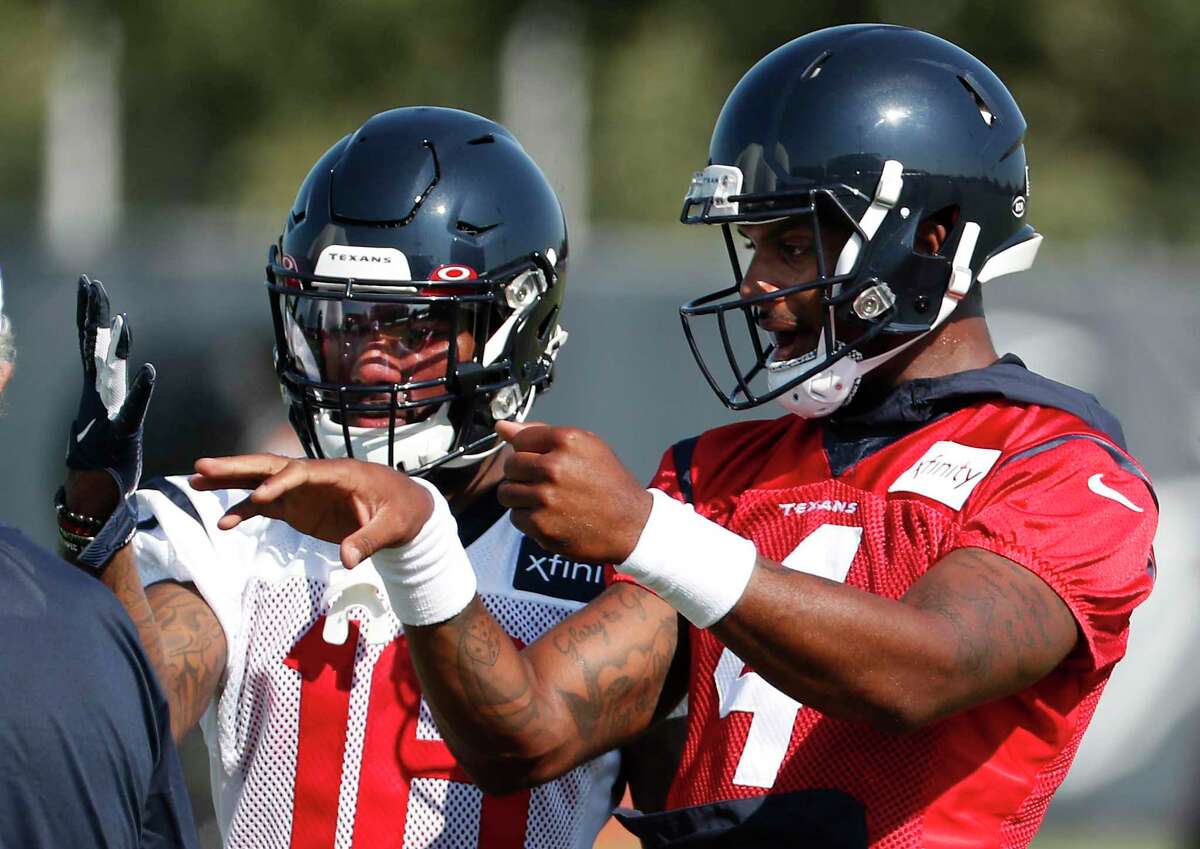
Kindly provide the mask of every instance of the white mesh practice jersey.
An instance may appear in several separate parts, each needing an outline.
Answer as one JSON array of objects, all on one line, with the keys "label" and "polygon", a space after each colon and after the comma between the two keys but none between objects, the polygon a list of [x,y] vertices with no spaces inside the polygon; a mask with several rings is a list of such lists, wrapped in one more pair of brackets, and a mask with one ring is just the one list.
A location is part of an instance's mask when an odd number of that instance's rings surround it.
[{"label": "white mesh practice jersey", "polygon": [[[591,846],[614,804],[619,757],[612,752],[533,790],[502,797],[484,796],[459,770],[422,699],[400,624],[386,603],[382,582],[369,560],[349,572],[341,568],[337,546],[304,535],[282,522],[257,517],[228,532],[216,529],[217,520],[244,492],[194,492],[183,477],[154,481],[138,493],[140,524],[133,545],[144,584],[167,579],[194,583],[220,620],[228,642],[228,664],[220,693],[200,722],[210,753],[214,805],[227,849],[413,849],[420,847],[464,849],[559,849]],[[522,535],[492,501],[472,530],[468,516],[459,519],[483,602],[512,637],[527,645],[601,590],[600,569],[548,554]]]}]

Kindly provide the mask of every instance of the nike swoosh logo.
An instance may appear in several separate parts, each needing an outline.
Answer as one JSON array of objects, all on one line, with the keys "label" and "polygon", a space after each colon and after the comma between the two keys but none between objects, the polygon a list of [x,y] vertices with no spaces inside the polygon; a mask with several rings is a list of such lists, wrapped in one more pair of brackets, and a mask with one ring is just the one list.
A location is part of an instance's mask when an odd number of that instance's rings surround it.
[{"label": "nike swoosh logo", "polygon": [[95,423],[97,419],[93,418],[76,436],[77,443],[82,442],[88,432]]},{"label": "nike swoosh logo", "polygon": [[1102,482],[1103,473],[1098,473],[1089,477],[1087,484],[1089,489],[1094,493],[1118,503],[1134,512],[1141,513],[1145,511],[1133,503],[1125,496]]}]

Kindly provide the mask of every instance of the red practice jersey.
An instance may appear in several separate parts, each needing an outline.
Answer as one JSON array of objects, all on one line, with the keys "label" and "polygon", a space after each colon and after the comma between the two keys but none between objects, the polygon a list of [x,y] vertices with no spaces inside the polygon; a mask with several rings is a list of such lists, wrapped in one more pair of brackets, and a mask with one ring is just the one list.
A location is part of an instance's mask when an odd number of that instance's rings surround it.
[{"label": "red practice jersey", "polygon": [[[864,420],[843,424],[785,418],[725,426],[676,446],[666,454],[651,485],[694,504],[698,513],[754,541],[760,554],[788,566],[898,600],[927,570],[955,548],[976,547],[1004,556],[1035,573],[1061,597],[1078,623],[1080,638],[1074,651],[1044,679],[1020,693],[975,707],[914,733],[890,736],[863,724],[828,717],[776,690],[706,630],[690,629],[689,727],[682,761],[669,794],[670,810],[803,791],[814,793],[792,831],[800,845],[864,845],[827,838],[805,843],[804,824],[820,820],[826,803],[831,817],[864,819],[869,847],[1017,847],[1029,844],[1070,764],[1110,673],[1125,651],[1130,614],[1152,588],[1156,505],[1146,475],[1122,449],[1119,427],[1089,397],[1030,374],[1013,358],[998,365],[947,380],[918,381]],[[988,398],[974,387],[984,376]]]}]

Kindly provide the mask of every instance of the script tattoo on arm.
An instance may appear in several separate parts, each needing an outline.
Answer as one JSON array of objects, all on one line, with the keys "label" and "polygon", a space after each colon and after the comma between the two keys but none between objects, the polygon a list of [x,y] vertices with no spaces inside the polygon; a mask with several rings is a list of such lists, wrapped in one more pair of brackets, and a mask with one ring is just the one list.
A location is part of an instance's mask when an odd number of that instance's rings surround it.
[{"label": "script tattoo on arm", "polygon": [[904,602],[941,618],[949,627],[956,664],[964,679],[964,689],[970,693],[969,702],[976,703],[986,697],[1011,693],[1035,682],[1052,670],[1073,649],[1078,637],[1077,625],[1067,606],[1042,579],[1014,561],[981,549],[966,548],[953,551],[910,589]]},{"label": "script tattoo on arm", "polygon": [[616,747],[647,727],[655,716],[679,642],[676,612],[644,589],[620,582],[550,631],[521,656],[527,673],[505,679],[495,673],[502,641],[512,640],[481,607],[462,623],[458,647],[458,667],[465,691],[477,710],[508,731],[538,732],[542,723],[554,723],[565,714],[573,726],[569,735],[560,723],[546,730],[574,742],[576,760]]},{"label": "script tattoo on arm", "polygon": [[[585,741],[613,741],[627,739],[649,724],[663,689],[678,642],[677,616],[673,609],[664,607],[656,613],[647,609],[648,592],[628,585],[619,585],[614,593],[615,604],[599,609],[597,619],[557,630],[552,639],[554,648],[574,665],[584,686],[583,691],[558,688],[559,695],[568,706],[581,739]],[[619,635],[632,634],[634,638],[623,640],[610,636],[610,626]]]},{"label": "script tattoo on arm", "polygon": [[157,667],[170,704],[172,733],[177,742],[196,724],[215,694],[226,664],[227,646],[224,633],[214,613],[191,584],[164,581],[147,587],[146,595],[161,634],[162,666]]}]

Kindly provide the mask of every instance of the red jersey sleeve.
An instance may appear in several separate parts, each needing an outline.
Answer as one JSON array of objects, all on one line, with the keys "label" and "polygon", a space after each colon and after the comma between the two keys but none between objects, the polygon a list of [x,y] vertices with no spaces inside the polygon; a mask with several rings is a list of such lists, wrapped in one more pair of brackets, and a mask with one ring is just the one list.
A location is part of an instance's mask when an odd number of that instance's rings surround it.
[{"label": "red jersey sleeve", "polygon": [[[680,473],[676,468],[677,448],[673,446],[665,451],[648,487],[660,489],[680,501],[686,501],[679,484]],[[636,583],[632,578],[617,571],[611,564],[605,567],[605,582],[606,586],[618,581]],[[683,470],[684,475],[690,470]]]},{"label": "red jersey sleeve", "polygon": [[670,495],[677,500],[685,502],[689,500],[683,494],[680,484],[680,474],[690,474],[690,469],[678,470],[676,464],[679,452],[675,446],[673,447],[664,452],[659,465],[647,488],[657,488]]},{"label": "red jersey sleeve", "polygon": [[967,503],[956,546],[986,549],[1025,566],[1044,580],[1066,603],[1079,625],[1092,667],[1099,669],[1116,662],[1124,655],[1131,611],[1148,596],[1153,584],[1152,542],[1157,523],[1157,506],[1147,478],[1124,454],[1090,436],[1076,436],[1007,457]]}]

